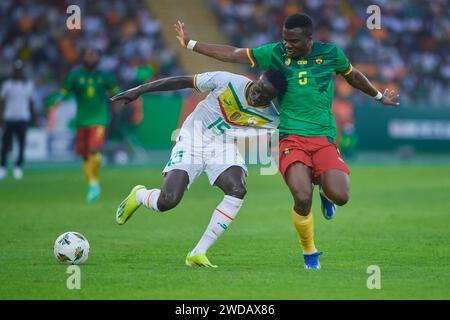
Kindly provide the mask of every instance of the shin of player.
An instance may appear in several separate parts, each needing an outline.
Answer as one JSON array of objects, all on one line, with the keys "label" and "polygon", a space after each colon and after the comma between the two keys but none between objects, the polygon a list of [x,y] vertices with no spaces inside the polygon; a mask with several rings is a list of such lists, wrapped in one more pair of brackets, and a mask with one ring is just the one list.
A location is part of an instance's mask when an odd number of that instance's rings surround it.
[{"label": "shin of player", "polygon": [[90,126],[92,127],[80,128],[77,129],[76,146],[76,151],[83,159],[83,171],[88,183],[87,201],[90,202],[96,201],[99,197],[101,192],[99,181],[100,177],[100,171],[102,156],[100,151],[104,141],[104,134],[105,128],[102,126]]},{"label": "shin of player", "polygon": [[195,256],[201,254],[205,254],[207,251],[215,242],[228,228],[235,218],[243,204],[243,200],[246,193],[246,172],[242,167],[236,166],[232,166],[222,173],[217,179],[214,184],[220,188],[224,193],[224,198],[215,209],[213,213],[210,221],[203,235],[198,243],[190,253],[190,256]]},{"label": "shin of player", "polygon": [[[224,192],[224,198],[214,210],[209,223],[201,238],[192,251],[190,251],[186,259],[186,264],[191,265],[199,265],[213,267],[217,267],[210,263],[206,256],[208,250],[230,226],[242,206],[244,197],[246,193],[246,185],[245,180],[246,172],[242,167],[236,166],[231,166],[219,175],[214,184]],[[142,205],[157,212],[167,211],[175,207],[180,201],[189,183],[189,178],[187,173],[182,170],[172,170],[166,173],[162,189],[148,189],[142,188],[136,191],[136,199],[137,203]]]},{"label": "shin of player", "polygon": [[[320,254],[315,247],[314,238],[314,224],[313,215],[311,211],[313,188],[313,174],[311,169],[307,166],[300,162],[296,161],[287,166],[286,170],[281,169],[287,185],[288,185],[294,200],[294,207],[291,214],[293,223],[299,236],[299,240],[303,253],[305,264],[305,268],[312,269],[320,269],[320,264],[318,258]],[[281,154],[285,158],[288,153],[287,151]],[[282,166],[284,162],[283,157],[280,162]]]}]

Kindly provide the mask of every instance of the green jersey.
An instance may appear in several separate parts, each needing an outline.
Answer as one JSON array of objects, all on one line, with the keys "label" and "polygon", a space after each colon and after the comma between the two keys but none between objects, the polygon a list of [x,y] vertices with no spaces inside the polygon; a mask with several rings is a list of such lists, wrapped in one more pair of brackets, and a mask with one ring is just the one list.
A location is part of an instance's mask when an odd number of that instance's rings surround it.
[{"label": "green jersey", "polygon": [[325,136],[331,139],[335,139],[336,133],[335,121],[331,108],[334,91],[333,72],[345,74],[351,73],[352,67],[342,50],[332,44],[314,41],[311,53],[304,57],[290,57],[287,53],[282,42],[264,45],[260,47],[246,50],[253,67],[258,67],[262,69],[268,69],[273,68],[283,73],[288,81],[288,87],[285,93],[278,98],[280,105],[280,113],[279,132],[307,136]]},{"label": "green jersey", "polygon": [[95,125],[107,125],[109,118],[109,96],[118,92],[119,90],[116,85],[113,75],[111,73],[97,70],[88,73],[84,68],[72,71],[67,74],[61,93],[64,97],[72,93],[75,97],[77,105],[77,109],[75,123],[77,127],[87,127]]}]

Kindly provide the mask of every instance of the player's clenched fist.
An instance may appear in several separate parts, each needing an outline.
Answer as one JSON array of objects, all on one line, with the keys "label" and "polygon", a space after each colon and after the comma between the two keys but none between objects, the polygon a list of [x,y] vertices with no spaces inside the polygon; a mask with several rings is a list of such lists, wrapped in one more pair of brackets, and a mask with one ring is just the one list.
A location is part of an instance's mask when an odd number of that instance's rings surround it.
[{"label": "player's clenched fist", "polygon": [[189,40],[188,34],[185,28],[184,22],[178,21],[177,22],[174,26],[175,30],[177,34],[176,38],[178,39],[180,43],[183,48],[186,48],[187,45],[190,39]]}]

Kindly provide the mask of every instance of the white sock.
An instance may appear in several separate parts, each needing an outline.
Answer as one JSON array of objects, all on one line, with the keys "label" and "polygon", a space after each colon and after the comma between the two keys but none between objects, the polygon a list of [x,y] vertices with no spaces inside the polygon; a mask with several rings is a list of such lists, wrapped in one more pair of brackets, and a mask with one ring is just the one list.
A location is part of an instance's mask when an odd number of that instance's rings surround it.
[{"label": "white sock", "polygon": [[148,208],[158,212],[160,211],[157,206],[157,202],[159,198],[160,193],[160,189],[141,189],[136,192],[136,198],[137,202],[143,205]]},{"label": "white sock", "polygon": [[199,253],[206,253],[207,251],[224,232],[229,226],[235,218],[243,203],[243,200],[232,196],[225,195],[223,201],[218,205],[214,211],[209,224],[203,235],[198,243],[195,248],[191,252],[191,256]]}]

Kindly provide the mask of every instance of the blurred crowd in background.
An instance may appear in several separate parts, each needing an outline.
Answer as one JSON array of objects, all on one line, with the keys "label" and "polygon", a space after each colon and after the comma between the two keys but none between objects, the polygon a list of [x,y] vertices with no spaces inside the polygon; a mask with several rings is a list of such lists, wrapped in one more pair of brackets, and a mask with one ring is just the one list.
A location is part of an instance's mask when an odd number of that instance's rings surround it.
[{"label": "blurred crowd in background", "polygon": [[[55,1],[49,0],[0,0],[0,19],[2,27],[0,29],[0,82],[10,75],[13,62],[17,59],[24,60],[26,76],[34,81],[36,88],[34,98],[39,114],[44,115],[47,98],[61,87],[65,75],[78,63],[83,47],[94,47],[103,53],[99,68],[113,72],[120,88],[128,88],[155,77],[176,75],[182,73],[178,67],[175,54],[165,46],[160,33],[160,25],[150,14],[143,0],[98,0],[94,1],[66,0]],[[66,21],[69,16],[66,12],[68,5],[79,5],[82,13],[82,30],[67,30]]]},{"label": "blurred crowd in background", "polygon": [[[335,43],[342,48],[352,62],[373,81],[400,90],[402,104],[443,107],[450,106],[450,15],[447,0],[422,1],[394,0],[304,0],[290,1],[268,0],[208,0],[211,8],[216,12],[227,35],[236,46],[253,47],[279,40],[283,21],[287,15],[299,11],[308,13],[313,19],[316,27],[315,34],[316,39]],[[129,87],[156,77],[181,74],[174,52],[166,47],[160,33],[160,24],[150,14],[143,0],[104,0],[92,1],[82,0],[53,1],[49,0],[1,0],[0,5],[0,19],[2,23],[0,30],[0,81],[9,75],[13,61],[19,58],[26,62],[26,74],[34,80],[36,87],[35,98],[38,111],[42,110],[47,96],[59,88],[66,73],[77,63],[82,47],[93,46],[103,52],[100,68],[113,71],[120,87]],[[65,29],[67,15],[66,8],[72,4],[80,5],[83,15],[83,31]],[[381,15],[382,29],[370,30],[365,26],[368,15],[366,8],[372,4],[377,4],[383,8]],[[347,97],[354,92],[337,80],[337,96]]]},{"label": "blurred crowd in background", "polygon": [[[312,17],[315,27],[315,39],[334,43],[342,48],[354,66],[361,70],[380,90],[387,88],[399,90],[402,106],[431,108],[450,107],[450,7],[447,0],[421,1],[417,0],[210,0],[203,0],[210,5],[204,8],[217,16],[220,26],[234,45],[241,47],[255,47],[280,40],[283,21],[289,15],[296,12],[304,12]],[[176,54],[166,46],[161,31],[161,23],[153,17],[145,0],[0,0],[0,85],[11,73],[14,60],[21,59],[25,64],[25,75],[35,83],[33,98],[41,127],[52,128],[52,116],[47,117],[47,107],[52,105],[54,97],[62,85],[65,75],[79,63],[83,48],[92,47],[101,51],[102,57],[99,68],[113,73],[120,88],[125,89],[159,77],[179,75],[183,73],[178,63]],[[346,144],[350,149],[356,146],[353,106],[375,103],[352,88],[340,77],[336,77],[333,106],[338,132],[338,141],[343,151]],[[69,15],[66,11],[69,5],[79,5],[82,15],[82,30],[68,30],[65,23]],[[374,4],[381,8],[381,29],[369,30],[366,25],[368,7]],[[124,119],[133,126],[142,120],[142,106],[136,105]],[[119,141],[128,130],[118,130],[120,121],[114,121],[114,115],[110,132],[118,132]],[[253,75],[257,71],[244,66],[243,73]],[[53,135],[65,140],[53,125]],[[60,121],[62,126],[68,126]]]},{"label": "blurred crowd in background", "polygon": [[[219,17],[221,25],[234,45],[241,47],[256,47],[266,43],[279,41],[283,22],[286,16],[295,12],[304,12],[312,17],[315,27],[315,39],[334,43],[342,48],[352,63],[377,84],[400,90],[402,105],[430,107],[450,107],[450,7],[447,0],[422,1],[418,0],[304,0],[290,1],[268,0],[208,0],[210,5]],[[370,14],[366,12],[367,8],[374,4],[381,6],[381,30],[369,30],[366,26],[366,21]],[[337,79],[337,95],[347,97],[356,92]],[[356,93],[355,98],[365,98]]]}]

